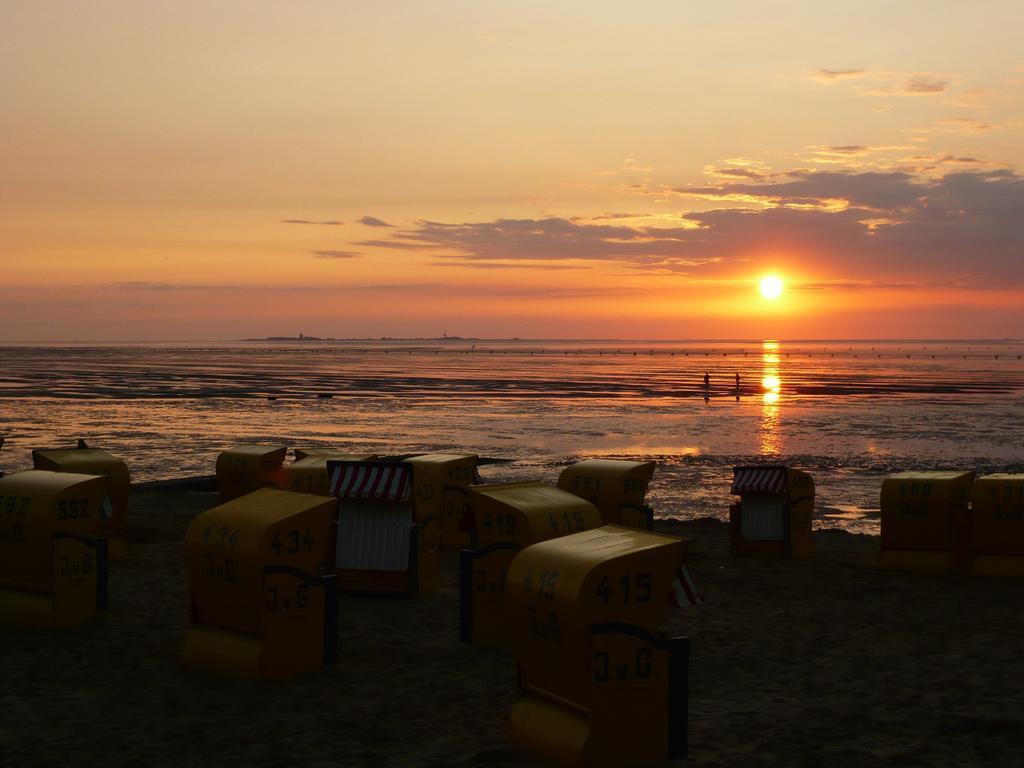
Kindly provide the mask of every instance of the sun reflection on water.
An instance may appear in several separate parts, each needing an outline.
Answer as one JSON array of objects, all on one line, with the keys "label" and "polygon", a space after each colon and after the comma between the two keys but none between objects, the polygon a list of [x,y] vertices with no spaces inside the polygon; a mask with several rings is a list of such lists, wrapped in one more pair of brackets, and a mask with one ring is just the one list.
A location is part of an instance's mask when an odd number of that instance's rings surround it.
[{"label": "sun reflection on water", "polygon": [[762,386],[763,390],[760,432],[760,448],[762,455],[777,455],[781,450],[781,441],[779,431],[779,402],[781,389],[779,343],[772,341],[764,341],[762,353]]}]

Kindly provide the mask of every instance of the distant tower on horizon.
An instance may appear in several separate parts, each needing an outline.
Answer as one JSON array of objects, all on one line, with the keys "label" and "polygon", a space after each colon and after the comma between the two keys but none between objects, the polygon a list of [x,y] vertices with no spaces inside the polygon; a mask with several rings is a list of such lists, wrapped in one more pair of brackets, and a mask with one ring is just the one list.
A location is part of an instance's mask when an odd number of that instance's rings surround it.
[{"label": "distant tower on horizon", "polygon": [[303,332],[300,332],[298,336],[298,337],[300,340],[304,338],[304,336]]}]

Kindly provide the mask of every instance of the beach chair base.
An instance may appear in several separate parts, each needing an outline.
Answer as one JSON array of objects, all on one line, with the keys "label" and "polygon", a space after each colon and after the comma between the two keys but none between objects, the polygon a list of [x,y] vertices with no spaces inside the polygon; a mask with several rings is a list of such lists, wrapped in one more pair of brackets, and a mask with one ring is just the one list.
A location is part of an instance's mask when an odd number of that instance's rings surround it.
[{"label": "beach chair base", "polygon": [[0,624],[11,626],[41,628],[71,628],[76,627],[94,618],[96,614],[95,606],[82,606],[82,610],[62,611],[56,609],[54,595],[36,594],[12,590],[2,590],[0,594]]},{"label": "beach chair base", "polygon": [[978,575],[1005,578],[1024,578],[1024,556],[1003,556],[987,555],[985,556],[974,556],[972,564],[972,573]]},{"label": "beach chair base", "polygon": [[953,563],[952,555],[948,552],[934,551],[902,550],[890,549],[881,551],[880,566],[884,569],[937,574],[951,572]]},{"label": "beach chair base", "polygon": [[123,561],[127,556],[127,545],[125,537],[117,536],[117,537],[107,537],[107,554],[108,560]]}]

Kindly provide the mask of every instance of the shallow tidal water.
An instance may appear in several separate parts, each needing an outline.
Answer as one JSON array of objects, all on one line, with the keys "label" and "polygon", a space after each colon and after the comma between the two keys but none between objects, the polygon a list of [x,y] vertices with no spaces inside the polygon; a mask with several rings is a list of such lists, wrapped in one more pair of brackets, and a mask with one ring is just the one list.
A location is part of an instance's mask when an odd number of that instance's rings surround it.
[{"label": "shallow tidal water", "polygon": [[236,342],[185,344],[0,346],[0,436],[6,437],[0,467],[9,471],[30,467],[32,448],[72,445],[79,436],[126,459],[135,482],[212,473],[217,453],[240,442],[284,443],[292,447],[328,445],[385,455],[455,449],[508,460],[483,467],[484,480],[555,479],[562,466],[579,458],[602,456],[656,460],[660,464],[648,498],[659,517],[727,517],[732,466],[750,462],[789,463],[811,472],[817,484],[816,526],[877,534],[879,487],[886,473],[903,469],[964,468],[982,472],[1024,470],[1024,344],[1017,342],[678,342],[433,340],[420,342]]}]

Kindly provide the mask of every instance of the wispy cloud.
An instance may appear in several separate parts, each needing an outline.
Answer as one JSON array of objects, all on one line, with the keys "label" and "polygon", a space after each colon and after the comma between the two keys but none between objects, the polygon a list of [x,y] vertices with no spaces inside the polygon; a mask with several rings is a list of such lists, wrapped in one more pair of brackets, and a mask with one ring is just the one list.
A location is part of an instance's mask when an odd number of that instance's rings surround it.
[{"label": "wispy cloud", "polygon": [[318,250],[312,252],[312,255],[318,258],[327,259],[349,259],[360,258],[363,254],[357,251],[341,250]]},{"label": "wispy cloud", "polygon": [[729,180],[741,180],[764,181],[773,177],[774,173],[770,165],[760,160],[746,157],[731,157],[724,160],[724,165],[706,165],[703,170],[705,175],[714,178]]},{"label": "wispy cloud", "polygon": [[976,133],[985,133],[993,128],[992,124],[985,123],[972,118],[960,117],[939,120],[937,124],[945,129],[959,132]]},{"label": "wispy cloud", "polygon": [[613,221],[643,218],[647,214],[619,212],[617,213],[604,213],[589,217],[573,217],[572,221],[581,221],[585,220],[594,221]]},{"label": "wispy cloud", "polygon": [[937,172],[943,172],[944,166],[952,165],[957,166],[970,166],[995,168],[1002,167],[1002,165],[982,158],[970,156],[958,156],[947,153],[926,155],[919,154],[907,156],[901,159],[897,167],[899,171],[918,175],[925,174],[933,174]]},{"label": "wispy cloud", "polygon": [[517,260],[550,261],[577,260],[600,261],[658,261],[667,257],[677,264],[687,263],[685,240],[693,226],[690,222],[674,227],[634,227],[619,225],[578,223],[568,219],[552,217],[543,219],[500,219],[495,221],[454,224],[431,221],[419,221],[414,228],[397,232],[392,240],[385,241],[377,240],[359,244],[403,250],[431,250],[445,253],[448,257],[470,261],[490,261],[509,262]]},{"label": "wispy cloud", "polygon": [[901,89],[901,93],[912,95],[929,95],[945,92],[949,86],[949,80],[945,79],[939,79],[925,75],[915,75],[908,78]]},{"label": "wispy cloud", "polygon": [[394,226],[378,218],[366,215],[359,219],[359,223],[368,226],[373,227],[390,228]]},{"label": "wispy cloud", "polygon": [[821,208],[829,200],[843,200],[846,207],[860,207],[875,210],[889,210],[914,204],[922,192],[911,174],[895,172],[852,172],[799,170],[789,172],[767,182],[756,183],[726,182],[713,185],[682,187],[658,190],[658,194],[669,192],[676,195],[707,198],[715,200],[730,197],[747,199],[771,206],[805,205],[816,201]]},{"label": "wispy cloud", "polygon": [[361,246],[388,249],[410,251],[430,251],[435,250],[439,247],[435,244],[427,242],[417,242],[403,238],[401,231],[390,239],[374,239],[359,241],[355,244]]},{"label": "wispy cloud", "polygon": [[531,286],[527,287],[503,288],[499,287],[491,289],[490,294],[496,296],[529,299],[579,299],[603,297],[614,297],[644,295],[649,294],[649,289],[640,287],[616,286],[561,287]]},{"label": "wispy cloud", "polygon": [[620,171],[631,173],[650,173],[653,169],[651,166],[645,165],[635,158],[628,157],[623,160],[620,166]]},{"label": "wispy cloud", "polygon": [[872,280],[860,280],[838,279],[837,280],[809,281],[790,283],[787,287],[793,290],[801,290],[817,292],[823,291],[906,290],[914,290],[923,287],[921,283],[903,282],[888,282]]},{"label": "wispy cloud", "polygon": [[807,162],[817,166],[837,166],[847,170],[892,169],[893,156],[915,148],[911,145],[868,145],[853,144],[849,145],[813,145],[808,148]]},{"label": "wispy cloud", "polygon": [[290,219],[280,220],[280,223],[292,224],[309,225],[342,226],[344,222],[337,220],[322,220]]},{"label": "wispy cloud", "polygon": [[127,294],[135,293],[180,294],[216,292],[295,293],[307,293],[321,290],[323,286],[295,284],[293,285],[276,283],[214,284],[192,283],[177,283],[153,281],[114,281],[102,285],[102,287]]},{"label": "wispy cloud", "polygon": [[813,145],[809,148],[815,153],[848,156],[863,156],[882,149],[865,145]]},{"label": "wispy cloud", "polygon": [[195,284],[146,281],[113,281],[106,286],[115,290],[132,291],[155,291],[160,292],[183,291],[229,291],[240,290],[243,286],[231,284]]},{"label": "wispy cloud", "polygon": [[601,297],[616,297],[649,294],[649,289],[639,286],[550,286],[533,284],[529,285],[510,285],[497,281],[492,281],[464,284],[437,281],[439,282],[395,282],[371,284],[349,284],[342,286],[320,286],[319,290],[336,295],[340,293],[390,295],[400,297],[465,297],[470,295],[476,297],[513,298],[526,300],[555,299],[571,300]]},{"label": "wispy cloud", "polygon": [[830,85],[853,80],[852,87],[859,96],[882,97],[902,97],[927,96],[946,93],[958,75],[915,72],[910,73],[893,71],[857,69],[819,69],[811,77],[814,81]]},{"label": "wispy cloud", "polygon": [[619,166],[597,172],[601,175],[609,176],[613,175],[648,174],[653,171],[653,167],[643,164],[635,158],[628,157],[623,159]]},{"label": "wispy cloud", "polygon": [[989,106],[992,100],[992,93],[988,89],[976,88],[972,88],[951,96],[952,97],[943,103],[959,109],[970,109],[974,110],[983,109]]},{"label": "wispy cloud", "polygon": [[588,270],[593,268],[587,265],[577,265],[546,263],[518,262],[505,262],[458,260],[439,260],[430,263],[435,266],[467,268],[481,270],[508,270],[512,269],[520,270],[559,271],[566,270]]},{"label": "wispy cloud", "polygon": [[840,80],[859,78],[867,75],[867,70],[863,69],[848,68],[842,69],[836,69],[820,68],[812,76],[813,79],[826,83],[833,83]]},{"label": "wispy cloud", "polygon": [[454,288],[449,284],[438,282],[409,282],[405,283],[388,283],[346,286],[348,289],[359,292],[404,293],[415,293],[419,294],[440,291]]},{"label": "wispy cloud", "polygon": [[771,174],[753,168],[737,167],[725,167],[707,166],[704,170],[707,175],[715,177],[726,178],[756,180],[763,180],[769,178]]}]

